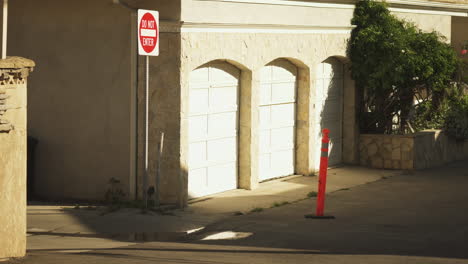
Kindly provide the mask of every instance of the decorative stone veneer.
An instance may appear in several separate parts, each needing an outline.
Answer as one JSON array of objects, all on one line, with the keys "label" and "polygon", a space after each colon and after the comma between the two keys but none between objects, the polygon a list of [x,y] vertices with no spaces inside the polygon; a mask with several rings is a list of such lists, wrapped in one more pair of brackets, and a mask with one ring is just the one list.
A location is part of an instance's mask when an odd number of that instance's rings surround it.
[{"label": "decorative stone veneer", "polygon": [[414,138],[410,135],[406,136],[394,135],[383,135],[365,134],[360,136],[360,143],[359,147],[360,159],[360,165],[369,166],[374,168],[397,169],[413,169],[413,154]]},{"label": "decorative stone veneer", "polygon": [[12,257],[21,257],[25,255],[26,247],[26,159],[27,155],[26,140],[27,136],[26,127],[26,80],[29,73],[34,68],[34,61],[16,57],[12,57],[4,60],[0,60],[0,178],[0,261]]},{"label": "decorative stone veneer", "polygon": [[22,69],[8,68],[3,67],[20,67],[24,61],[20,58],[10,58],[10,59],[0,62],[0,81],[0,133],[5,132],[10,132],[13,128],[11,121],[6,118],[6,112],[10,109],[15,109],[15,106],[10,104],[6,100],[10,98],[10,93],[6,90],[16,88],[16,86],[25,85],[27,77],[29,73],[29,69],[27,68]]},{"label": "decorative stone veneer", "polygon": [[447,137],[444,133],[439,130],[431,130],[407,135],[388,135],[366,134],[360,135],[359,154],[360,164],[374,168],[395,169],[404,169],[408,170],[429,168],[442,165],[452,161],[465,159],[468,158],[468,141],[458,142]]}]

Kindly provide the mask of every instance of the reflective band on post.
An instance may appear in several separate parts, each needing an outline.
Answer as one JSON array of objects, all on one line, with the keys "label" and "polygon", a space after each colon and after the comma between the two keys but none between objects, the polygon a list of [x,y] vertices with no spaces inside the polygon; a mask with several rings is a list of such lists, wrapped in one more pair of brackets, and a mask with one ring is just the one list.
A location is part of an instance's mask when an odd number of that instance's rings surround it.
[{"label": "reflective band on post", "polygon": [[322,142],[321,155],[321,157],[328,157],[328,151],[329,143],[327,142]]}]

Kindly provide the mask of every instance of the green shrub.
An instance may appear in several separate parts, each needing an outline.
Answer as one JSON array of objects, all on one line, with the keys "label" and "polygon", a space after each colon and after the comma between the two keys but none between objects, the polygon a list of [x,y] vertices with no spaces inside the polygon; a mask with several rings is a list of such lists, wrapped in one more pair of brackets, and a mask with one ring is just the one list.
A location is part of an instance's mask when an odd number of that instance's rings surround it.
[{"label": "green shrub", "polygon": [[468,84],[468,60],[461,60],[459,68],[458,76],[459,80],[459,82],[462,82]]},{"label": "green shrub", "polygon": [[454,76],[457,66],[458,60],[454,51],[437,32],[423,32],[414,25],[397,18],[390,13],[385,2],[377,2],[370,0],[362,0],[357,2],[352,23],[355,27],[352,32],[348,48],[348,55],[352,63],[351,70],[353,78],[356,82],[360,99],[359,115],[361,133],[404,133],[408,131],[408,125],[413,109],[413,101],[416,95],[424,93],[427,98],[431,98],[433,110],[437,110],[448,94],[446,90]]},{"label": "green shrub", "polygon": [[448,110],[444,125],[444,129],[446,133],[449,137],[455,138],[457,140],[464,140],[468,139],[468,95],[464,95],[466,96],[461,97],[457,100],[454,100],[451,102],[450,109]]},{"label": "green shrub", "polygon": [[433,102],[429,100],[419,104],[415,107],[415,111],[414,118],[412,121],[413,128],[417,131],[428,129],[443,129],[445,121],[450,105],[447,99],[438,107],[438,110],[434,110]]}]

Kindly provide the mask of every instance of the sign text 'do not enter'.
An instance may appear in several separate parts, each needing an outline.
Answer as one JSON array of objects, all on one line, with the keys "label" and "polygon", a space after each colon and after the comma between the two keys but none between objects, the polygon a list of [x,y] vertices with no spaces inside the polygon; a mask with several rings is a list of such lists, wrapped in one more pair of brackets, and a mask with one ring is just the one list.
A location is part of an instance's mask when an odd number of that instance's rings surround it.
[{"label": "sign text 'do not enter'", "polygon": [[157,11],[142,10],[138,10],[138,33],[139,51],[139,55],[154,56],[159,56],[159,15]]}]

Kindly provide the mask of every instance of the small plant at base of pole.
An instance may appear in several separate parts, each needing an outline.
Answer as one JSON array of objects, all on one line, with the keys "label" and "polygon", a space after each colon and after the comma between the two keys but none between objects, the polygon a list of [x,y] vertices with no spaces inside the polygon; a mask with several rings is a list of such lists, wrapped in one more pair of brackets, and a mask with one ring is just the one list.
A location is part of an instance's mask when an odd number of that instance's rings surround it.
[{"label": "small plant at base of pole", "polygon": [[113,177],[109,180],[109,187],[105,194],[105,201],[109,204],[110,208],[110,211],[115,211],[119,209],[122,207],[122,203],[126,195],[120,186],[120,181]]}]

